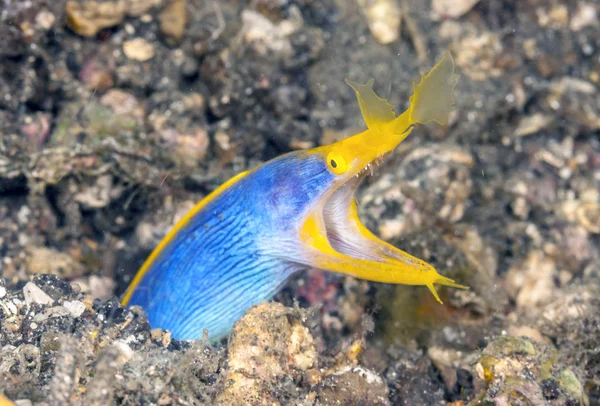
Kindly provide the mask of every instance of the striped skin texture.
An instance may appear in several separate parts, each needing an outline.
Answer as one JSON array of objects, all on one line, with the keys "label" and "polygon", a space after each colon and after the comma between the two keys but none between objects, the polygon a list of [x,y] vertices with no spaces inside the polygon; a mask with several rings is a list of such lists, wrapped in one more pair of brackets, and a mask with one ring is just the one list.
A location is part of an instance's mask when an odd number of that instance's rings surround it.
[{"label": "striped skin texture", "polygon": [[151,326],[170,330],[175,339],[196,339],[201,337],[204,328],[208,328],[210,341],[218,340],[228,334],[234,323],[252,306],[272,298],[289,276],[304,267],[288,259],[297,257],[300,243],[297,233],[305,211],[331,187],[335,177],[327,170],[324,158],[320,154],[309,155],[305,152],[295,152],[277,158],[262,165],[221,192],[184,225],[162,250],[132,292],[128,304],[141,306],[147,313]]}]

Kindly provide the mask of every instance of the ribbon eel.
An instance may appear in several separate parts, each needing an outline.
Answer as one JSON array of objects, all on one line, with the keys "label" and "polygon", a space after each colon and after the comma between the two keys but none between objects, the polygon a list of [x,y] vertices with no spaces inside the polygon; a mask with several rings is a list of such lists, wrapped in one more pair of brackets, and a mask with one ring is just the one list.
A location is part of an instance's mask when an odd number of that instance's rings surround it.
[{"label": "ribbon eel", "polygon": [[467,288],[439,274],[431,265],[377,238],[360,222],[354,194],[362,180],[411,133],[415,125],[435,121],[445,126],[454,102],[454,88],[457,82],[452,57],[447,53],[414,87],[409,109],[397,116],[392,105],[374,93],[372,78],[365,85],[346,80],[355,92],[367,130],[329,145],[285,154],[230,179],[200,202],[169,232],[144,263],[131,283],[122,301],[123,305],[140,306],[146,311],[151,327],[168,329],[176,339],[198,339],[207,328],[211,342],[227,335],[234,323],[253,305],[269,300],[292,274],[305,268],[317,268],[376,282],[426,286],[441,304],[433,284]]}]

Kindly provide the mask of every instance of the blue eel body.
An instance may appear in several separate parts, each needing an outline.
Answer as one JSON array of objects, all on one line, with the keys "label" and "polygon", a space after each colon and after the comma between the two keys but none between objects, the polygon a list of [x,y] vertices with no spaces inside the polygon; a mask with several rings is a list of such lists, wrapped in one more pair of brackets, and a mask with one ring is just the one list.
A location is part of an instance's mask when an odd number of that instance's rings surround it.
[{"label": "blue eel body", "polygon": [[306,266],[289,260],[298,243],[290,236],[290,230],[299,228],[303,210],[328,189],[334,180],[323,159],[298,151],[281,156],[260,166],[220,193],[187,222],[160,252],[129,297],[128,305],[139,305],[146,311],[151,325],[170,330],[175,339],[195,339],[201,337],[204,327],[208,329],[211,342],[224,337],[236,322],[251,306],[269,300],[277,292],[288,277]]}]

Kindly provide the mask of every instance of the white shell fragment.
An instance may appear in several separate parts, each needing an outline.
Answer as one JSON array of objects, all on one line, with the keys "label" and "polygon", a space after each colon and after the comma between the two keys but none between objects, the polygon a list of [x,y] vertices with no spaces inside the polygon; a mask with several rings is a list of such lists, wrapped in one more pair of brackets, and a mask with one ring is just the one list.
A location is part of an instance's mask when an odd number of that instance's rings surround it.
[{"label": "white shell fragment", "polygon": [[45,305],[50,305],[54,303],[53,299],[32,282],[28,282],[23,288],[23,292],[24,294],[25,300],[28,304],[35,303]]}]

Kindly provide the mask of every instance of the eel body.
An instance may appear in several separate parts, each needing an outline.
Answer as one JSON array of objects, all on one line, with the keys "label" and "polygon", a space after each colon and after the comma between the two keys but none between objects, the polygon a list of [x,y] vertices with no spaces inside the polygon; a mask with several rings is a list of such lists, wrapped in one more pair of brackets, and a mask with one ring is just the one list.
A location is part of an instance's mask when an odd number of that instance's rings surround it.
[{"label": "eel body", "polygon": [[397,117],[392,105],[373,92],[373,79],[363,85],[347,80],[355,92],[367,127],[365,131],[335,143],[310,150],[292,152],[269,161],[228,181],[195,206],[168,234],[140,268],[123,299],[122,304],[141,306],[146,312],[152,326],[170,330],[176,339],[198,339],[207,328],[210,340],[214,341],[226,335],[237,320],[253,305],[269,300],[292,274],[306,268],[317,268],[379,282],[427,286],[440,303],[434,284],[465,288],[440,274],[429,264],[377,238],[359,221],[354,194],[360,183],[412,130],[416,124],[434,121],[445,125],[454,102],[453,92],[456,82],[454,62],[447,53],[442,60],[415,85],[410,107]]}]

